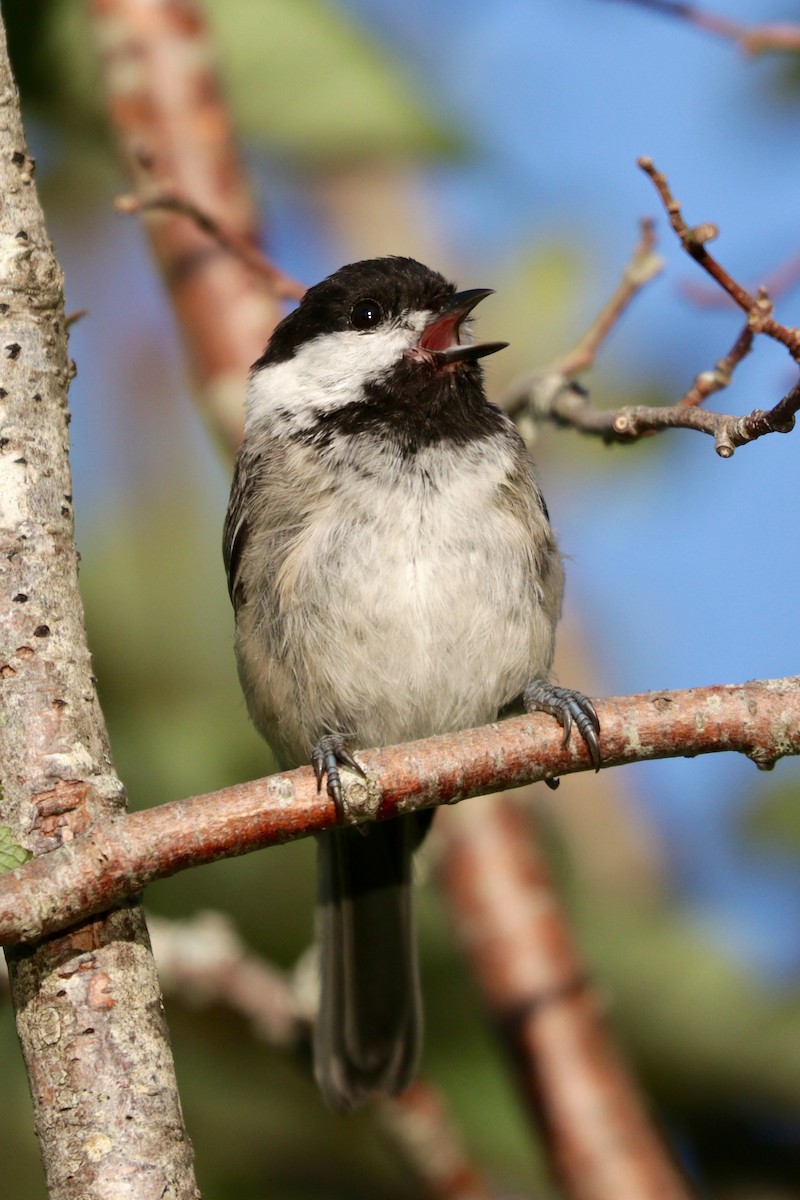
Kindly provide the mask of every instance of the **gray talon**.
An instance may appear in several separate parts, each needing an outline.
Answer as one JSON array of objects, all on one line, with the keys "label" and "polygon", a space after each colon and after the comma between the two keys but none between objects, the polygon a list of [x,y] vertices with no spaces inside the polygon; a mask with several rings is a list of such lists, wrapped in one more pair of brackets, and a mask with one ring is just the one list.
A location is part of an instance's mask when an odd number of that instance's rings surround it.
[{"label": "gray talon", "polygon": [[364,770],[349,751],[343,743],[336,753],[337,761],[345,764],[363,778],[366,778]]},{"label": "gray talon", "polygon": [[344,793],[339,772],[339,763],[345,764],[365,778],[364,771],[356,761],[348,749],[346,735],[335,733],[322,736],[313,749],[311,759],[316,779],[318,792],[321,790],[323,778],[327,777],[327,793],[334,803],[339,821],[343,821],[345,817]]},{"label": "gray talon", "polygon": [[597,735],[600,731],[600,723],[594,706],[591,701],[581,693],[572,689],[563,688],[542,680],[534,680],[523,692],[523,702],[527,712],[542,711],[554,716],[559,722],[564,732],[562,745],[567,746],[572,730],[573,722],[585,744],[596,772],[600,769],[602,758]]}]

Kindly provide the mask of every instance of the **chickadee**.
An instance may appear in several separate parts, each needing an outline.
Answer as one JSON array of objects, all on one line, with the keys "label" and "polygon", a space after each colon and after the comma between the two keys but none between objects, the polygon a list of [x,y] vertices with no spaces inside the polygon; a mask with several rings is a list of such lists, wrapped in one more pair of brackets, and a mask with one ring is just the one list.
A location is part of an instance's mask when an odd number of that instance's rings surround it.
[{"label": "chickadee", "polygon": [[[341,762],[359,771],[352,749],[393,744],[492,722],[513,702],[557,716],[568,738],[573,721],[599,766],[598,719],[588,698],[548,683],[564,576],[548,513],[523,442],[507,415],[487,401],[479,359],[506,346],[466,338],[463,322],[488,290],[457,291],[443,276],[409,258],[387,257],[347,265],[309,290],[297,309],[280,323],[250,375],[244,440],[238,457],[224,532],[224,556],[235,613],[237,667],[251,717],[286,769],[311,761],[342,816]],[[317,917],[322,992],[314,1037],[315,1076],[328,1103],[347,1111],[373,1093],[397,1093],[411,1081],[419,1055],[422,1023],[411,894],[411,856],[431,823],[427,811],[360,828],[341,827],[318,838],[319,886]]]}]

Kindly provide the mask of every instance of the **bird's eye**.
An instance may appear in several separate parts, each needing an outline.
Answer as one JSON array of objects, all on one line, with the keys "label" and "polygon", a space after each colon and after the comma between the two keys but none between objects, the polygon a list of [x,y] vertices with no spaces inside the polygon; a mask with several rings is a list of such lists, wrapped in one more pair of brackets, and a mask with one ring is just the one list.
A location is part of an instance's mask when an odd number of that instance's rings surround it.
[{"label": "bird's eye", "polygon": [[383,309],[378,302],[370,298],[366,298],[354,303],[350,313],[350,323],[352,328],[359,331],[363,331],[371,329],[378,325],[383,318]]}]

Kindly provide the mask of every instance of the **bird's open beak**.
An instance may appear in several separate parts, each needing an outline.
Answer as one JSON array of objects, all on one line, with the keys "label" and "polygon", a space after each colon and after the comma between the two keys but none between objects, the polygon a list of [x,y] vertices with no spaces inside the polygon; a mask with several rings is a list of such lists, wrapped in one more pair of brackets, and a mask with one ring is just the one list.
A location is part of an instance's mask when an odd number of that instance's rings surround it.
[{"label": "bird's open beak", "polygon": [[473,361],[507,347],[507,342],[468,343],[460,344],[459,331],[462,322],[480,301],[493,293],[492,289],[473,289],[455,293],[446,306],[422,332],[419,342],[419,348],[424,351],[438,364],[443,366],[462,361]]}]

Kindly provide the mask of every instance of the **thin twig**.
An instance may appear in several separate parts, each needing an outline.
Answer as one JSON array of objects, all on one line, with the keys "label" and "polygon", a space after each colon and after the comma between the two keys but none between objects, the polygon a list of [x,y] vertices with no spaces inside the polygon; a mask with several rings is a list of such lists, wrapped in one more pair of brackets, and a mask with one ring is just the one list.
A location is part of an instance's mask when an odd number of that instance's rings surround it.
[{"label": "thin twig", "polygon": [[613,330],[639,291],[663,270],[663,261],[655,252],[655,223],[649,218],[643,218],[640,223],[640,237],[624,270],[618,286],[574,347],[543,371],[529,373],[512,383],[500,402],[512,418],[518,421],[529,407],[532,391],[542,389],[548,379],[554,381],[556,390],[567,380],[590,369],[594,364],[599,349]]},{"label": "thin twig", "polygon": [[748,323],[741,331],[730,351],[717,362],[713,370],[699,374],[686,394],[675,405],[659,407],[629,406],[614,411],[594,408],[585,393],[571,388],[565,382],[550,401],[546,416],[556,422],[611,441],[634,441],[646,435],[670,428],[687,428],[708,434],[714,438],[716,451],[723,458],[731,457],[735,449],[769,433],[790,432],[794,426],[796,412],[800,409],[800,384],[796,385],[769,411],[755,410],[741,417],[704,410],[698,407],[710,395],[729,385],[735,367],[751,350],[754,334]]},{"label": "thin twig", "polygon": [[795,23],[766,23],[759,25],[747,26],[693,5],[672,0],[627,0],[627,2],[677,18],[704,31],[736,43],[746,54],[755,55],[768,51],[796,51],[800,49],[800,26]]},{"label": "thin twig", "polygon": [[124,195],[116,197],[114,204],[117,211],[124,214],[159,212],[177,213],[189,219],[223,249],[241,261],[252,271],[266,281],[274,296],[280,299],[300,300],[305,293],[305,287],[287,275],[271,262],[251,240],[226,227],[192,201],[175,193],[165,192],[150,196]]},{"label": "thin twig", "polygon": [[643,218],[640,223],[640,238],[624,271],[619,285],[585,333],[567,354],[553,363],[551,369],[566,376],[573,377],[591,368],[594,364],[598,351],[640,290],[663,270],[663,259],[655,253],[656,242],[654,221],[650,218]]},{"label": "thin twig", "polygon": [[643,156],[638,159],[638,165],[652,181],[661,199],[672,226],[684,249],[734,301],[747,316],[754,333],[762,333],[784,345],[796,359],[800,356],[800,329],[785,327],[772,317],[772,302],[763,290],[754,296],[735,280],[707,250],[706,245],[718,236],[718,228],[710,222],[691,228],[684,220],[680,204],[673,196],[666,176],[656,168],[652,158]]},{"label": "thin twig", "polygon": [[671,428],[693,429],[714,438],[716,452],[723,458],[731,458],[735,449],[768,434],[790,432],[794,427],[795,415],[800,408],[800,381],[769,411],[756,409],[742,417],[708,411],[682,402],[664,407],[630,406],[611,411],[594,408],[585,395],[565,388],[553,401],[547,416],[559,424],[568,425],[585,433],[602,437],[608,441],[635,441],[648,434]]},{"label": "thin twig", "polygon": [[[120,902],[153,881],[202,864],[333,829],[338,819],[334,802],[319,792],[311,768],[302,768],[141,811],[95,826],[90,832],[0,877],[0,945],[28,942]],[[346,807],[351,823],[386,819],[405,813],[593,768],[585,745],[573,737],[565,747],[561,731],[552,718],[537,714],[402,746],[356,752],[367,779],[346,772]],[[738,751],[768,770],[782,756],[800,754],[800,676],[785,679],[613,698],[596,703],[602,731],[601,746],[605,767],[660,758]]]},{"label": "thin twig", "polygon": [[[794,255],[770,271],[759,286],[768,295],[774,300],[785,295],[800,284],[800,255]],[[714,309],[728,307],[731,303],[731,298],[717,288],[691,281],[686,281],[678,286],[681,294],[699,308]]]},{"label": "thin twig", "polygon": [[[518,422],[548,420],[612,442],[630,442],[669,428],[692,429],[713,436],[717,453],[724,458],[732,457],[735,449],[769,433],[789,433],[794,426],[795,415],[800,407],[800,388],[794,386],[771,410],[756,409],[744,417],[702,410],[698,407],[711,395],[728,386],[736,368],[752,348],[755,334],[764,334],[786,347],[796,361],[800,361],[800,329],[785,327],[772,316],[772,301],[763,287],[752,296],[706,249],[706,243],[717,235],[717,228],[710,223],[692,228],[687,225],[664,174],[656,170],[651,158],[640,158],[639,165],[651,179],[665,207],[671,225],[685,251],[711,276],[722,291],[747,314],[747,322],[729,351],[711,369],[698,374],[684,396],[671,406],[628,406],[614,411],[595,407],[584,390],[575,383],[574,375],[590,366],[602,338],[593,335],[597,322],[573,350],[549,367],[529,375],[513,384],[501,403]],[[614,303],[620,289],[603,312],[620,314],[624,307]],[[635,264],[642,251],[642,242],[632,257]]]},{"label": "thin twig", "polygon": [[696,407],[704,403],[709,396],[725,388],[730,384],[734,371],[739,364],[751,351],[755,335],[748,322],[742,329],[730,351],[719,359],[712,370],[699,373],[695,378],[691,387],[677,403],[677,407]]}]

